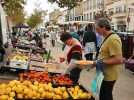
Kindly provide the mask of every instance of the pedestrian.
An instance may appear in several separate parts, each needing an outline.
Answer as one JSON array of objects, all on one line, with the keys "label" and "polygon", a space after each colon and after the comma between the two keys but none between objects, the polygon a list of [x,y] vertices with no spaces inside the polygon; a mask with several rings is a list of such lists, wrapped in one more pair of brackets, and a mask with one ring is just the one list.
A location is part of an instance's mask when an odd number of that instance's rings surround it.
[{"label": "pedestrian", "polygon": [[66,59],[68,64],[68,68],[66,72],[66,73],[70,72],[70,76],[74,83],[74,84],[78,83],[79,78],[81,70],[82,69],[78,68],[79,67],[75,65],[75,61],[83,59],[82,58],[82,50],[80,42],[76,39],[72,37],[69,33],[64,33],[66,34],[62,34],[60,38],[63,43],[67,45],[65,46],[69,46],[67,47],[68,49],[66,55]]},{"label": "pedestrian", "polygon": [[18,42],[17,31],[16,33],[13,29],[11,40],[13,47],[15,47],[17,42]]},{"label": "pedestrian", "polygon": [[31,39],[35,40],[38,47],[43,48],[43,44],[42,39],[39,35],[39,31],[37,34],[35,31],[33,38]]},{"label": "pedestrian", "polygon": [[122,45],[120,37],[115,33],[111,31],[111,24],[108,19],[103,18],[101,19],[99,19],[96,23],[96,30],[98,33],[99,34],[103,36],[104,38],[104,39],[100,47],[99,52],[97,59],[99,60],[96,61],[96,65],[102,68],[103,68],[104,79],[101,86],[100,90],[100,94],[99,96],[100,100],[113,100],[112,92],[113,90],[114,85],[118,77],[118,69],[119,67],[123,67],[122,65],[123,61],[122,52]]},{"label": "pedestrian", "polygon": [[70,28],[70,33],[72,36],[74,38],[80,41],[80,38],[78,34],[77,33],[76,29],[73,27]]},{"label": "pedestrian", "polygon": [[30,28],[29,31],[28,30],[27,35],[31,41],[32,36],[32,32]]},{"label": "pedestrian", "polygon": [[82,26],[79,25],[78,28],[77,35],[78,33],[81,44],[83,43],[83,34],[84,32]]},{"label": "pedestrian", "polygon": [[4,46],[3,45],[1,41],[0,44],[0,62],[3,62],[5,53],[6,53],[5,50]]},{"label": "pedestrian", "polygon": [[53,29],[53,27],[50,32],[50,35],[52,46],[55,47],[55,42],[57,38],[56,39],[56,34]]},{"label": "pedestrian", "polygon": [[85,32],[83,38],[83,44],[85,52],[85,56],[86,60],[93,60],[93,56],[96,51],[97,47],[97,42],[96,35],[93,29],[94,29],[93,25],[92,24],[88,24],[85,29]]}]

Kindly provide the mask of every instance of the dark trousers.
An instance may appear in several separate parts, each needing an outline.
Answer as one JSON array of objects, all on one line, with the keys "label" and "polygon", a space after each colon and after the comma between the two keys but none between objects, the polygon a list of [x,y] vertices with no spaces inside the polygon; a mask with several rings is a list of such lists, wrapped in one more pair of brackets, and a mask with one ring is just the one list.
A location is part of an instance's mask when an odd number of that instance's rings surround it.
[{"label": "dark trousers", "polygon": [[81,69],[77,68],[75,68],[71,70],[70,73],[70,77],[74,84],[77,84],[80,76]]},{"label": "dark trousers", "polygon": [[93,60],[93,53],[90,53],[88,54],[85,55],[86,60]]},{"label": "dark trousers", "polygon": [[52,46],[55,47],[55,40],[51,40]]},{"label": "dark trousers", "polygon": [[105,81],[103,80],[100,91],[100,94],[99,99],[102,100],[113,100],[113,96],[112,93],[115,82],[116,81]]}]

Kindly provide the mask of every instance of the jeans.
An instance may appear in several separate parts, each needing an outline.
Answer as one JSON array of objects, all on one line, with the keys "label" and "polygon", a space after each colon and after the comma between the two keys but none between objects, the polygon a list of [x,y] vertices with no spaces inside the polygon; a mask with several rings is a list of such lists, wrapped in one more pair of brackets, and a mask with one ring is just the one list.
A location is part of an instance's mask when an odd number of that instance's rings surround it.
[{"label": "jeans", "polygon": [[112,93],[114,85],[116,81],[105,81],[103,80],[100,90],[100,94],[99,99],[102,100],[113,100],[113,96]]}]

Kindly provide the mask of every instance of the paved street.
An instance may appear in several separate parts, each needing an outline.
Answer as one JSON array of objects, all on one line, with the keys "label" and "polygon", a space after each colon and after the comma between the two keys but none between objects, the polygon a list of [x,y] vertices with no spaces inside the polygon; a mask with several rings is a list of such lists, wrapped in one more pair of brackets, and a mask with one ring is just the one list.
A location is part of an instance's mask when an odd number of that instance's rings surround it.
[{"label": "paved street", "polygon": [[[114,97],[114,100],[134,100],[134,75],[130,72],[127,70],[123,68],[120,68],[120,75],[118,80],[115,85],[113,93]],[[55,45],[57,46],[53,48],[49,42],[47,40],[47,44],[46,47],[51,49],[52,51],[52,55],[55,56],[53,57],[58,59],[58,56],[60,56],[62,52],[61,49],[61,45],[59,43]],[[81,78],[81,81],[83,81],[87,83],[90,82],[90,78],[88,77],[92,77],[94,74],[93,75],[94,71],[94,70],[90,72],[85,72],[84,70],[81,74],[82,80]],[[88,87],[88,84],[85,85]],[[84,77],[82,77],[83,76],[84,74]]]}]

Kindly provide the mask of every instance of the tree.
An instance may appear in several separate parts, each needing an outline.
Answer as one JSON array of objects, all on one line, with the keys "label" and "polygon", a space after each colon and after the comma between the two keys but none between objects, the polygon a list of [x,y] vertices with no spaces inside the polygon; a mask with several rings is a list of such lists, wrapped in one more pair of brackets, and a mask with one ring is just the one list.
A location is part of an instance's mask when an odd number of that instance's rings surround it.
[{"label": "tree", "polygon": [[71,9],[78,5],[79,3],[83,1],[84,0],[47,0],[52,3],[56,3],[60,6],[59,7],[63,8],[64,7],[68,7],[66,8]]},{"label": "tree", "polygon": [[19,24],[24,22],[25,20],[25,15],[24,10],[25,0],[5,0],[4,8],[7,14],[15,24]]},{"label": "tree", "polygon": [[41,23],[43,22],[43,18],[41,17],[44,17],[46,14],[46,12],[42,10],[36,9],[35,9],[33,13],[29,18],[28,16],[27,23],[31,28],[35,28],[37,26]]}]

